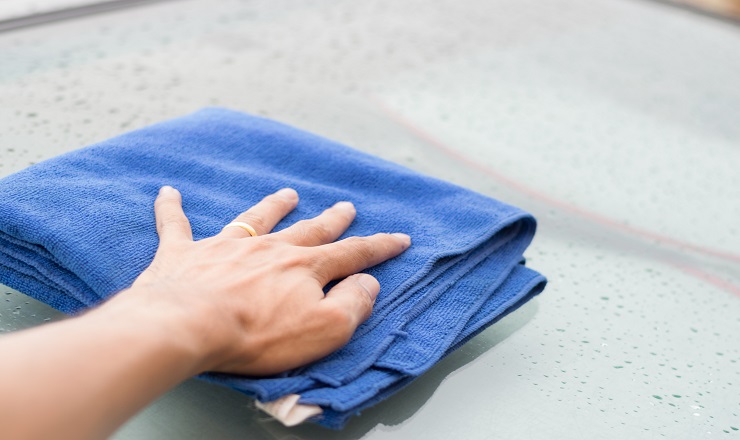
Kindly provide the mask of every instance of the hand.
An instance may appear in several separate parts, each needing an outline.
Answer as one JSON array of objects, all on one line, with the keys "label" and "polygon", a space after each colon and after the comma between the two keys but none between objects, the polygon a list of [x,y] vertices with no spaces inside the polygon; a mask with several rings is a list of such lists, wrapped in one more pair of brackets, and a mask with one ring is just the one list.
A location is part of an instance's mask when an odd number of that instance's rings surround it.
[{"label": "hand", "polygon": [[[155,203],[155,212],[160,244],[153,262],[137,279],[130,290],[122,292],[102,307],[132,310],[141,306],[170,313],[172,326],[185,328],[200,370],[262,375],[279,372],[317,360],[344,345],[356,329],[369,315],[380,287],[376,279],[369,275],[355,273],[401,254],[411,243],[406,234],[378,234],[368,237],[353,237],[334,242],[349,226],[355,217],[355,209],[350,202],[339,202],[314,219],[301,221],[279,232],[270,233],[274,226],[298,204],[298,195],[293,189],[284,189],[269,196],[234,220],[249,223],[259,235],[254,237],[240,227],[227,227],[216,236],[193,242],[190,225],[182,209],[180,192],[170,187],[163,187]],[[325,295],[322,289],[329,281],[343,279]]]},{"label": "hand", "polygon": [[[280,372],[318,359],[342,346],[369,314],[380,287],[372,276],[352,274],[402,253],[411,244],[408,236],[401,234],[379,234],[369,237],[353,237],[335,242],[353,220],[356,212],[349,202],[338,203],[314,219],[301,221],[279,232],[270,234],[273,227],[298,204],[298,195],[290,188],[269,196],[235,219],[252,225],[258,234],[255,238],[239,227],[228,227],[216,236],[194,242],[188,220],[182,210],[180,192],[165,186],[154,204],[160,243],[154,260],[129,289],[119,293],[101,306],[83,315],[0,338],[0,387],[7,399],[0,400],[0,423],[5,438],[103,438],[149,402],[187,378],[207,370],[262,375]],[[325,295],[322,288],[331,280],[345,278]]]}]

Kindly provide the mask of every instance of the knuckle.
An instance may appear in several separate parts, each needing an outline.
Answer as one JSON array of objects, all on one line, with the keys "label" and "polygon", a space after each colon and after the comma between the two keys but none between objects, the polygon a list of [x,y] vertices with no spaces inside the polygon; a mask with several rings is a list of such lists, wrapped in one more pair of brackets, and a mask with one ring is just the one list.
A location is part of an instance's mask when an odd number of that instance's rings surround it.
[{"label": "knuckle", "polygon": [[310,238],[309,225],[307,220],[302,220],[298,222],[291,228],[294,235],[297,240],[302,242],[309,238]]},{"label": "knuckle", "polygon": [[293,249],[289,252],[285,252],[282,261],[282,266],[287,269],[298,268],[303,267],[307,267],[315,270],[315,266],[317,266],[315,260],[311,259],[306,255],[302,252],[298,252],[298,249]]},{"label": "knuckle", "polygon": [[276,194],[272,194],[267,196],[263,199],[266,203],[273,205],[278,208],[283,208],[288,206],[291,204],[289,200]]},{"label": "knuckle", "polygon": [[325,215],[335,218],[340,218],[346,221],[350,221],[354,219],[356,212],[353,205],[348,205],[352,207],[349,210],[345,205],[341,207],[339,205],[335,205],[325,211]]},{"label": "knuckle", "polygon": [[326,223],[309,220],[301,220],[292,227],[295,238],[299,241],[304,242],[325,241],[332,236],[332,232],[330,228]]},{"label": "knuckle", "polygon": [[384,254],[388,254],[393,252],[397,250],[400,246],[397,242],[391,235],[384,233],[376,233],[371,238],[376,245],[378,249],[378,251]]},{"label": "knuckle", "polygon": [[173,216],[169,216],[164,218],[159,221],[159,229],[174,229],[179,228],[179,229],[183,228],[187,225],[184,220],[178,217]]},{"label": "knuckle", "polygon": [[[249,248],[249,253],[259,253],[272,250],[277,246],[277,243],[271,240],[269,240],[268,236],[263,236],[259,237],[251,237],[247,243]],[[241,245],[244,240],[237,239]]]},{"label": "knuckle", "polygon": [[235,248],[234,244],[235,238],[234,240],[228,239],[213,239],[216,237],[203,240],[199,243],[201,243],[210,255],[237,255],[233,248]]},{"label": "knuckle", "polygon": [[360,261],[366,261],[371,260],[375,257],[375,253],[373,248],[369,239],[365,237],[352,237],[348,239],[348,243],[350,250],[350,254],[356,259]]},{"label": "knuckle", "polygon": [[252,214],[246,213],[238,220],[246,223],[253,227],[259,234],[263,234],[267,231],[267,226],[264,220],[260,217]]},{"label": "knuckle", "polygon": [[332,273],[332,269],[331,265],[326,262],[316,258],[306,259],[303,263],[313,274],[314,279],[320,282],[324,283],[329,281],[333,279]]},{"label": "knuckle", "polygon": [[339,333],[348,339],[354,331],[355,327],[355,320],[350,312],[342,307],[333,305],[324,309],[324,318],[331,326],[339,331]]},{"label": "knuckle", "polygon": [[309,234],[313,237],[321,240],[325,240],[332,236],[332,232],[330,228],[326,223],[322,222],[316,222],[309,227]]},{"label": "knuckle", "polygon": [[160,196],[155,199],[154,205],[155,209],[159,210],[164,208],[168,206],[171,203],[172,199],[166,196]]}]

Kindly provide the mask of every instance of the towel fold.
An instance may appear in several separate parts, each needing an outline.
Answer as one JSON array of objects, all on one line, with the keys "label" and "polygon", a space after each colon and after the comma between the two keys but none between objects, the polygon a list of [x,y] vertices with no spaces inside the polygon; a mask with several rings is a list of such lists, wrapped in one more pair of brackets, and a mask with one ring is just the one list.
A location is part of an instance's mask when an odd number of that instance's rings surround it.
[{"label": "towel fold", "polygon": [[344,236],[403,231],[412,237],[413,245],[404,254],[368,270],[382,284],[372,316],[363,324],[345,347],[313,364],[268,379],[209,373],[202,378],[235,388],[266,402],[297,393],[301,403],[319,405],[323,412],[311,420],[332,428],[342,428],[349,416],[397,391],[475,334],[541,291],[546,279],[522,265],[522,255],[535,233],[535,219],[522,210],[277,122],[223,109],[206,109],[187,116],[141,129],[29,167],[0,181],[0,281],[70,314],[91,307],[118,291],[127,288],[152,259],[158,243],[151,206],[160,186],[171,185],[183,192],[183,208],[190,219],[195,240],[214,235],[229,221],[266,195],[286,186],[296,189],[302,198],[297,208],[276,227],[277,231],[301,219],[313,217],[339,200],[353,201],[358,216]]}]

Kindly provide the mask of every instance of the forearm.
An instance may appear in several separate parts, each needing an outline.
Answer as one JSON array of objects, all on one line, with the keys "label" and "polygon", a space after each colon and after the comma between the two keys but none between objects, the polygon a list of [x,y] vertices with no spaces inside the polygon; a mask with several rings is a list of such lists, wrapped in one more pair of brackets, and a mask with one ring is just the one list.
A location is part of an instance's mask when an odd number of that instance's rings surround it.
[{"label": "forearm", "polygon": [[3,438],[103,438],[110,434],[123,422],[161,394],[201,370],[203,365],[192,335],[179,317],[169,308],[149,307],[146,293],[137,297],[138,292],[128,291],[120,298],[83,316],[0,337],[0,351],[3,355],[0,364],[0,389],[3,395],[13,397],[0,400],[0,423]]}]

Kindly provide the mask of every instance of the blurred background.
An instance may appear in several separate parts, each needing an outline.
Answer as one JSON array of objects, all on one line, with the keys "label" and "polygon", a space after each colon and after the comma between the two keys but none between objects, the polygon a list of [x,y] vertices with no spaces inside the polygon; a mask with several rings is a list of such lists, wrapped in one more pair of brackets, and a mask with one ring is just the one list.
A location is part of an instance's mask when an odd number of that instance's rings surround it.
[{"label": "blurred background", "polygon": [[[399,394],[356,417],[343,432],[331,432],[311,425],[286,429],[257,411],[248,397],[192,379],[153,404],[115,434],[117,439],[167,438],[252,439],[494,439],[739,438],[740,432],[740,5],[736,0],[560,0],[418,1],[206,0],[28,1],[6,0],[0,3],[0,177],[55,155],[205,106],[223,106],[275,118],[529,210],[539,218],[539,234],[526,254],[528,265],[547,275],[551,283],[542,295],[469,342]],[[14,290],[0,286],[0,333],[59,319],[62,315]]]}]

